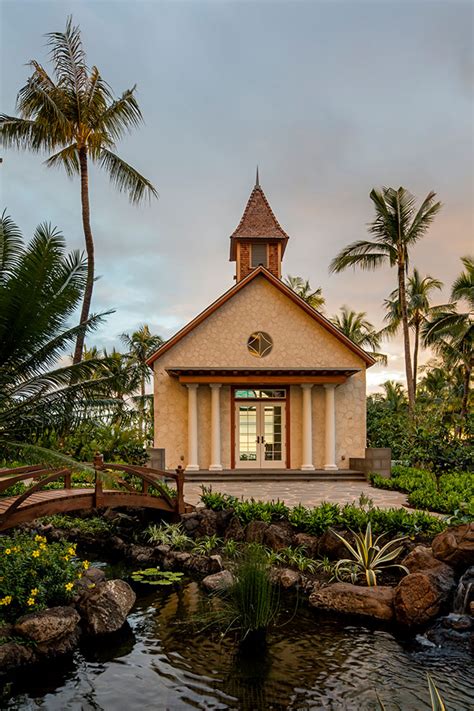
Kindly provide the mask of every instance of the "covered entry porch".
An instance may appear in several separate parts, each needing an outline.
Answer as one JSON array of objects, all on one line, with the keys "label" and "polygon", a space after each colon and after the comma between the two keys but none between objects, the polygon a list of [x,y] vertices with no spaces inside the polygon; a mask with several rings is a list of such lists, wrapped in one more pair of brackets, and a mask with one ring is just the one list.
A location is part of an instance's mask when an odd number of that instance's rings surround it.
[{"label": "covered entry porch", "polygon": [[[187,473],[203,471],[199,452],[203,432],[208,433],[211,457],[207,471],[215,473],[231,473],[247,474],[295,472],[296,467],[292,466],[292,446],[299,446],[297,471],[310,473],[316,471],[313,447],[315,426],[324,436],[324,457],[323,472],[334,472],[338,470],[336,454],[336,388],[361,369],[354,368],[289,368],[285,369],[237,368],[169,368],[165,371],[187,389]],[[314,416],[314,394],[317,390],[324,395],[324,405],[321,409],[321,417]],[[198,407],[198,397],[204,387],[210,395],[209,407],[204,411]],[[221,392],[225,389],[227,406],[230,391],[230,402],[223,420]]]}]

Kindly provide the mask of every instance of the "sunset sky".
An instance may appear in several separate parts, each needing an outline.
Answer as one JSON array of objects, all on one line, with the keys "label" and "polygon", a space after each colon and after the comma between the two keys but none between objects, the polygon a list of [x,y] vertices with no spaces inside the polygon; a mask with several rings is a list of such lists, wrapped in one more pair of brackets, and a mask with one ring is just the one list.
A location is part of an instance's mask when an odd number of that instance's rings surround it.
[{"label": "sunset sky", "polygon": [[[474,250],[473,49],[473,4],[470,0],[424,1],[230,2],[137,0],[51,1],[1,0],[1,112],[14,114],[16,94],[28,75],[27,61],[34,58],[47,65],[44,33],[63,30],[69,13],[81,27],[90,65],[96,64],[117,95],[135,84],[146,124],[119,144],[118,153],[154,182],[161,196],[153,204],[133,207],[111,188],[106,177],[93,169],[91,177],[92,226],[96,243],[98,276],[92,310],[116,309],[91,342],[110,348],[119,343],[118,335],[145,322],[165,339],[233,284],[234,265],[228,262],[229,236],[239,221],[255,179],[255,164],[260,166],[260,182],[279,221],[290,236],[283,272],[308,278],[314,287],[321,286],[327,301],[326,314],[332,316],[342,304],[364,311],[377,327],[382,326],[382,302],[395,285],[396,271],[328,273],[329,262],[346,243],[366,236],[366,224],[373,215],[368,193],[373,186],[404,186],[421,199],[433,188],[444,206],[429,233],[413,252],[413,265],[447,284],[438,301],[446,300],[450,284],[461,267],[459,257]],[[48,221],[62,229],[70,248],[83,248],[78,181],[44,167],[42,156],[7,152],[1,165],[2,202],[28,239],[39,222]],[[371,390],[388,378],[403,379],[402,343],[396,339],[383,347],[389,355],[388,367],[373,367],[367,374]]]}]

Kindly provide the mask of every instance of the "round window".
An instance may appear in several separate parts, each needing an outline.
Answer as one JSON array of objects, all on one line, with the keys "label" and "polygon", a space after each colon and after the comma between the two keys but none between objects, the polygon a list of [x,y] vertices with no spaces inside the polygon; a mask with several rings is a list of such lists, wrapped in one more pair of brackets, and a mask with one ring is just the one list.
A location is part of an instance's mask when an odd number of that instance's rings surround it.
[{"label": "round window", "polygon": [[253,332],[247,342],[247,346],[250,354],[256,357],[264,357],[270,353],[273,347],[273,342],[271,338],[267,333],[263,332]]}]

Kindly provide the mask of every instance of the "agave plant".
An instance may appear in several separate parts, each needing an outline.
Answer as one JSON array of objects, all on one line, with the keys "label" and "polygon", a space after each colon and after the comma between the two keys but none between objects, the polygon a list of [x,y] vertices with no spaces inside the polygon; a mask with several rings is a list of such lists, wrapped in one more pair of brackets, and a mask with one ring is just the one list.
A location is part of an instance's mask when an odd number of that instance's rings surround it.
[{"label": "agave plant", "polygon": [[355,538],[354,546],[334,530],[335,535],[341,540],[352,555],[352,559],[343,559],[337,562],[335,569],[336,576],[350,569],[353,577],[364,574],[369,587],[377,586],[377,575],[384,569],[395,567],[400,569],[407,573],[410,571],[404,566],[393,562],[401,553],[403,546],[397,544],[406,539],[406,535],[388,542],[382,546],[378,545],[384,534],[373,540],[370,521],[366,529],[365,534],[352,532]]}]

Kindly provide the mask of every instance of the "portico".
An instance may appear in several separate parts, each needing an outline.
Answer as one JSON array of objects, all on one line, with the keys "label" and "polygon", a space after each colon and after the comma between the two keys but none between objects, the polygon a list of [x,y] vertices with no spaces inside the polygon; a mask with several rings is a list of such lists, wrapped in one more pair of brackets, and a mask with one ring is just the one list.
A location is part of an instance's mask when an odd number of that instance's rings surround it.
[{"label": "portico", "polygon": [[166,467],[173,468],[181,464],[189,472],[252,472],[285,470],[307,472],[348,470],[350,457],[363,457],[365,450],[365,371],[374,362],[373,358],[339,331],[325,316],[310,306],[281,280],[281,261],[289,238],[278,223],[258,182],[253,190],[241,221],[231,237],[231,260],[236,262],[236,283],[156,351],[148,361],[154,372],[155,447],[164,450]]}]

